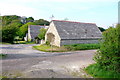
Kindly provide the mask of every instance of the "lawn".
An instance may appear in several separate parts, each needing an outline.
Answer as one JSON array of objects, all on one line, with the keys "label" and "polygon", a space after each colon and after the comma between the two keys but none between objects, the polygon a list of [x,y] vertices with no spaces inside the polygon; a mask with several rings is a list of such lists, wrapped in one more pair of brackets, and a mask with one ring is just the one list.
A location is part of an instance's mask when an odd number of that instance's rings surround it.
[{"label": "lawn", "polygon": [[[103,69],[97,64],[92,64],[86,68],[85,69],[86,72],[95,78],[118,78],[120,79],[120,73],[118,73],[114,71],[110,70],[112,71],[108,71],[104,69]],[[116,79],[116,80],[117,80],[118,79]]]},{"label": "lawn", "polygon": [[50,52],[63,52],[70,51],[83,50],[97,49],[101,48],[100,47],[100,45],[98,44],[75,44],[71,45],[66,45],[59,47],[47,45],[41,45],[33,46],[33,48],[41,51]]}]

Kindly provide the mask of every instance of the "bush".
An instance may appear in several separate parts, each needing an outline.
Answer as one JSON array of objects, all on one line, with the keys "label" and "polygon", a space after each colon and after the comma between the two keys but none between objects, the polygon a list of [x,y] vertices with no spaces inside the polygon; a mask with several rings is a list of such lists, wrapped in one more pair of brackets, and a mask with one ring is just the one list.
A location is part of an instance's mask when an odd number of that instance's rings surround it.
[{"label": "bush", "polygon": [[101,45],[99,50],[96,54],[94,58],[94,59],[102,68],[103,69],[110,71],[112,70],[113,71],[120,72],[120,25],[116,25],[118,26],[116,28],[112,28],[112,27],[107,30],[108,31],[103,32],[103,38],[101,42]]},{"label": "bush", "polygon": [[48,41],[47,40],[45,44],[47,45],[50,45],[50,42]]},{"label": "bush", "polygon": [[4,42],[8,42],[12,43],[16,35],[17,30],[18,32],[18,27],[10,25],[8,26],[6,26],[2,28],[2,41]]},{"label": "bush", "polygon": [[120,78],[120,73],[118,73],[114,71],[108,71],[104,69],[102,69],[102,67],[98,64],[93,64],[91,65],[86,68],[85,69],[86,72],[92,76],[96,78]]}]

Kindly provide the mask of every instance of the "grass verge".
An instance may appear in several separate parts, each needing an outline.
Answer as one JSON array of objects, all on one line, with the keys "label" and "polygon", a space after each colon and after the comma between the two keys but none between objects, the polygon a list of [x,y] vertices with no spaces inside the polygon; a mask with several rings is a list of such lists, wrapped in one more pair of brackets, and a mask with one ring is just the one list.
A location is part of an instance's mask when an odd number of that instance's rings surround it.
[{"label": "grass verge", "polygon": [[67,45],[59,47],[47,45],[43,44],[45,45],[33,46],[33,48],[34,48],[41,51],[50,52],[65,52],[70,51],[83,50],[97,49],[101,48],[100,47],[100,45],[98,44],[79,44]]},{"label": "grass verge", "polygon": [[6,57],[8,55],[6,54],[0,54],[0,59]]},{"label": "grass verge", "polygon": [[12,44],[10,43],[4,42],[0,42],[0,44]]},{"label": "grass verge", "polygon": [[114,71],[108,71],[104,69],[103,69],[97,64],[92,64],[83,70],[87,71],[86,72],[95,78],[119,78],[120,80],[120,73],[118,73]]},{"label": "grass verge", "polygon": [[23,41],[14,41],[15,44],[35,44],[35,42],[31,42]]},{"label": "grass verge", "polygon": [[53,46],[47,45],[37,45],[39,46],[34,46],[32,47],[38,50],[48,52],[63,52],[68,51],[64,46],[60,47]]},{"label": "grass verge", "polygon": [[68,49],[73,50],[86,50],[95,49],[99,49],[100,48],[100,44],[74,44],[72,45],[65,45]]}]

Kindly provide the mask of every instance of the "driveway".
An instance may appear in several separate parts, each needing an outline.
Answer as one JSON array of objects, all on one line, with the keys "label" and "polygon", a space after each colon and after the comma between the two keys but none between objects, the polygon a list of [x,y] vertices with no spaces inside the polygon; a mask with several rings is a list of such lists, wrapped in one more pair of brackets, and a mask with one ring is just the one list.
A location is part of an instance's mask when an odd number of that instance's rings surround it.
[{"label": "driveway", "polygon": [[39,51],[32,49],[32,45],[33,46],[37,44],[16,44],[12,45],[0,45],[1,46],[0,49],[2,49],[2,53],[4,54],[8,54],[7,57],[1,60],[0,60],[2,64],[2,74],[3,76],[12,77],[30,78],[78,78],[89,77],[82,69],[90,64],[94,63],[94,61],[92,59],[96,50],[85,50],[81,51],[63,52],[53,52],[55,53],[49,52],[45,52]]}]

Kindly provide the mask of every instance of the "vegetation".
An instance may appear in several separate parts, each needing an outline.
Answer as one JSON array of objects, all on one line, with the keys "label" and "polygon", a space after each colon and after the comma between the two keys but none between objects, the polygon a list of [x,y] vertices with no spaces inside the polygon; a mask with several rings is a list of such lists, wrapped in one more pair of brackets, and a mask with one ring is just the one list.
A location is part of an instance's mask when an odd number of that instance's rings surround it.
[{"label": "vegetation", "polygon": [[49,22],[43,19],[36,20],[35,21],[33,17],[28,17],[28,18],[24,16],[22,17],[15,15],[11,15],[9,16],[0,16],[0,19],[2,19],[2,23],[0,23],[0,32],[3,32],[1,33],[0,34],[2,34],[2,38],[0,35],[0,41],[2,39],[3,42],[6,42],[13,43],[15,37],[18,36],[20,37],[18,38],[23,38],[18,40],[23,40],[28,30],[28,25],[49,25]]},{"label": "vegetation", "polygon": [[28,32],[28,26],[31,25],[37,25],[33,22],[29,22],[20,27],[18,33],[17,31],[17,35],[21,37],[21,38],[25,37],[27,32]]},{"label": "vegetation", "polygon": [[8,45],[12,43],[0,42],[0,44],[4,44]]},{"label": "vegetation", "polygon": [[100,47],[100,45],[98,44],[74,44],[72,45],[65,45],[67,49],[68,48],[70,50],[86,50],[95,49],[99,49]]},{"label": "vegetation", "polygon": [[8,26],[6,26],[2,28],[2,41],[4,42],[8,42],[13,43],[13,41],[15,37],[18,30],[18,27],[10,25]]},{"label": "vegetation", "polygon": [[41,19],[37,20],[35,20],[35,23],[38,25],[49,25],[50,24],[47,20]]},{"label": "vegetation", "polygon": [[47,45],[44,44],[44,45],[33,46],[33,48],[41,51],[50,52],[63,52],[68,51],[64,46],[60,47],[53,46]]},{"label": "vegetation", "polygon": [[7,54],[0,54],[0,58],[3,58],[7,56]]},{"label": "vegetation", "polygon": [[34,48],[41,51],[49,52],[53,51],[51,52],[64,52],[69,51],[82,50],[96,49],[100,48],[99,47],[99,44],[78,44],[70,45],[60,46],[62,47],[51,46],[48,44],[49,45],[45,45],[33,46],[33,48]]},{"label": "vegetation", "polygon": [[44,41],[45,37],[45,34],[47,30],[43,28],[41,28],[40,31],[39,35],[38,33],[38,38],[42,40],[43,39]]},{"label": "vegetation", "polygon": [[17,42],[20,44],[35,44],[35,42],[32,42],[22,41]]},{"label": "vegetation", "polygon": [[115,28],[113,28],[111,27],[104,32],[103,33],[103,38],[100,44],[101,45],[100,48],[96,54],[94,58],[94,59],[96,62],[97,63],[86,68],[86,71],[92,75],[96,77],[100,77],[104,78],[107,77],[112,78],[110,77],[114,78],[118,78],[118,75],[120,79],[120,24]]},{"label": "vegetation", "polygon": [[103,27],[98,27],[102,33],[103,32],[107,29],[101,28]]},{"label": "vegetation", "polygon": [[106,71],[106,69],[102,68],[101,67],[99,64],[93,64],[91,65],[86,68],[85,69],[86,72],[92,76],[96,78],[120,78],[120,73],[118,73],[114,71],[110,70],[112,71]]}]

